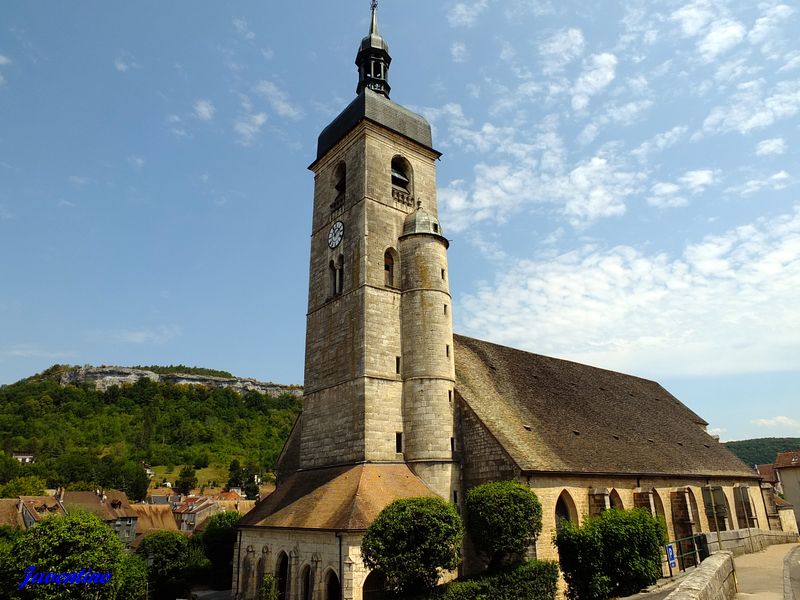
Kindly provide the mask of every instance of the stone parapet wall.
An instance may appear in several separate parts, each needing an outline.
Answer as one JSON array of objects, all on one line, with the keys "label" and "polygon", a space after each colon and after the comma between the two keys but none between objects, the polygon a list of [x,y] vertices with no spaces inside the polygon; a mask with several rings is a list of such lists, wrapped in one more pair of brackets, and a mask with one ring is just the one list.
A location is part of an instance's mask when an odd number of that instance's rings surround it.
[{"label": "stone parapet wall", "polygon": [[720,552],[713,555],[706,560],[677,587],[675,591],[668,595],[666,600],[732,600],[738,591],[737,586],[732,552]]},{"label": "stone parapet wall", "polygon": [[717,533],[713,532],[706,534],[710,552],[716,553],[721,550],[737,556],[759,552],[772,545],[798,542],[798,534],[791,532],[768,531],[759,529],[742,529]]}]

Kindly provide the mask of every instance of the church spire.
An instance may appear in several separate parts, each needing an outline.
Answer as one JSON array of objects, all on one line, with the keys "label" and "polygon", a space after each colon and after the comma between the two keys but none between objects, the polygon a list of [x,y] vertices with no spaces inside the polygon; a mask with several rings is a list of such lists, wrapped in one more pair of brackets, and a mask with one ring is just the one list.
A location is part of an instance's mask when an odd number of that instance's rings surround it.
[{"label": "church spire", "polygon": [[359,73],[359,80],[356,93],[360,94],[367,88],[388,98],[391,88],[388,82],[388,72],[391,61],[388,45],[378,32],[377,8],[378,0],[372,0],[371,24],[369,34],[362,39],[356,61]]}]

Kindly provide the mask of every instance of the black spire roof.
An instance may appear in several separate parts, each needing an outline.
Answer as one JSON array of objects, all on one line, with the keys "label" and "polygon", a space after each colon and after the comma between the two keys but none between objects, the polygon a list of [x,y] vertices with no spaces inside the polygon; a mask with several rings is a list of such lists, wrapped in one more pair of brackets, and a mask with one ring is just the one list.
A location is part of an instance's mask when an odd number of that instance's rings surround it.
[{"label": "black spire roof", "polygon": [[359,72],[359,80],[356,93],[361,94],[366,87],[388,98],[391,88],[388,82],[388,72],[391,61],[388,45],[378,32],[377,9],[377,2],[373,2],[372,7],[371,24],[369,34],[362,39],[356,60]]}]

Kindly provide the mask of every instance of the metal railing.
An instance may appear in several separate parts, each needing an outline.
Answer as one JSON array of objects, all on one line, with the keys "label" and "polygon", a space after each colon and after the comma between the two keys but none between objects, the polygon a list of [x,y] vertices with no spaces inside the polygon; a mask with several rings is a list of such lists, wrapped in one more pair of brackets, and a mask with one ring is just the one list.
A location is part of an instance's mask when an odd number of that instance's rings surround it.
[{"label": "metal railing", "polygon": [[698,565],[710,555],[707,540],[705,534],[699,534],[667,542],[664,546],[664,553],[662,561],[662,572],[672,578],[676,572],[686,571],[687,569]]}]

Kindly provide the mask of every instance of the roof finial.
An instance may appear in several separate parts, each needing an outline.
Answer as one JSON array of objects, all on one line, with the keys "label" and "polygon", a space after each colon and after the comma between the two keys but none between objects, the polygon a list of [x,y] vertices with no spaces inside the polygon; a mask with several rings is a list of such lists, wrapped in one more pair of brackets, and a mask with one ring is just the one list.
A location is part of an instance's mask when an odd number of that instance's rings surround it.
[{"label": "roof finial", "polygon": [[391,61],[388,45],[378,32],[377,8],[378,0],[371,0],[371,21],[369,33],[362,40],[356,60],[356,64],[359,68],[359,82],[357,88],[357,94],[361,94],[365,89],[369,89],[388,98],[391,89],[388,83],[388,72]]}]

